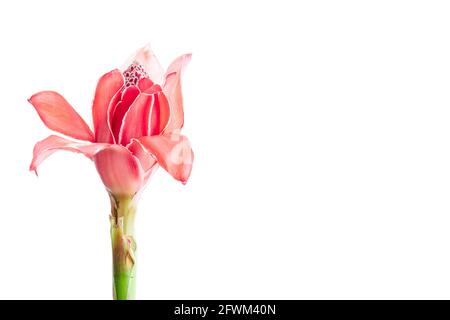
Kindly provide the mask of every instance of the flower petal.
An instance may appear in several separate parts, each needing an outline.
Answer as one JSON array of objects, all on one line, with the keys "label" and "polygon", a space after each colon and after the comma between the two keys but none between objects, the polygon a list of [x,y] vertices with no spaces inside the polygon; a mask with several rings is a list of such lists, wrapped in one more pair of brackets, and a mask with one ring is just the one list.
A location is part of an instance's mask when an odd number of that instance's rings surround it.
[{"label": "flower petal", "polygon": [[89,141],[94,141],[94,136],[90,128],[77,112],[73,108],[61,95],[53,91],[43,91],[34,95],[28,100],[34,107],[38,113],[38,114],[46,126],[52,130],[59,132],[63,134],[77,139]]},{"label": "flower petal", "polygon": [[187,65],[191,58],[191,54],[186,54],[175,59],[169,67],[167,71],[166,76],[165,83],[163,87],[163,91],[167,98],[169,102],[171,112],[170,113],[170,120],[164,132],[170,133],[182,128],[184,121],[183,103],[181,83],[181,77],[184,69]]},{"label": "flower petal", "polygon": [[55,135],[52,135],[37,143],[36,144],[33,151],[33,158],[29,170],[37,172],[37,167],[49,156],[55,152],[59,150],[64,150],[83,154],[87,157],[91,159],[95,154],[97,152],[108,146],[108,144],[97,143],[93,143],[85,144],[72,141],[63,138]]},{"label": "flower petal", "polygon": [[157,161],[155,157],[144,148],[140,142],[136,139],[132,139],[132,141],[127,146],[127,147],[134,156],[138,158],[145,173],[145,178],[144,178],[146,181],[151,174],[157,167]]},{"label": "flower petal", "polygon": [[108,106],[107,113],[107,124],[110,131],[113,137],[113,141],[112,142],[113,144],[117,143],[117,139],[114,136],[112,130],[112,125],[113,117],[117,107],[120,102],[122,98],[123,94],[124,91],[119,90],[116,93],[111,100]]},{"label": "flower petal", "polygon": [[186,183],[190,175],[193,163],[194,155],[187,137],[177,134],[173,134],[169,135],[153,136],[143,137],[138,139],[145,149],[156,157],[160,165],[170,174],[176,179],[184,183]]},{"label": "flower petal", "polygon": [[142,186],[144,173],[139,160],[125,147],[117,145],[110,145],[110,146],[96,153],[93,158],[98,172],[106,188],[113,194],[117,196],[131,196],[138,192]]},{"label": "flower petal", "polygon": [[149,129],[149,118],[151,113],[151,109],[154,104],[154,95],[144,94],[146,93],[141,93],[135,100],[129,108],[124,117],[123,120],[119,135],[119,143],[124,146],[128,144],[133,138],[137,138],[148,135]]},{"label": "flower petal", "polygon": [[124,83],[124,79],[122,73],[118,70],[114,70],[102,76],[98,82],[96,90],[92,109],[94,126],[95,138],[96,142],[100,142],[113,143],[114,141],[108,121],[108,113],[111,101],[122,87]]},{"label": "flower petal", "polygon": [[139,94],[140,93],[139,89],[135,86],[130,86],[123,91],[121,101],[117,103],[112,117],[111,126],[112,131],[116,142],[120,141],[119,140],[119,135],[120,129],[122,125],[123,119],[126,113]]},{"label": "flower petal", "polygon": [[168,101],[166,97],[163,92],[158,92],[155,96],[155,102],[153,107],[151,111],[149,135],[159,135],[165,129],[169,122],[170,116],[170,109]]},{"label": "flower petal", "polygon": [[148,43],[145,47],[138,49],[134,55],[129,59],[125,65],[124,70],[132,63],[137,63],[143,66],[152,81],[158,84],[162,83],[164,79],[164,71],[161,65],[152,50]]},{"label": "flower petal", "polygon": [[138,88],[139,88],[141,92],[143,92],[152,87],[155,84],[148,78],[141,78],[138,82]]}]

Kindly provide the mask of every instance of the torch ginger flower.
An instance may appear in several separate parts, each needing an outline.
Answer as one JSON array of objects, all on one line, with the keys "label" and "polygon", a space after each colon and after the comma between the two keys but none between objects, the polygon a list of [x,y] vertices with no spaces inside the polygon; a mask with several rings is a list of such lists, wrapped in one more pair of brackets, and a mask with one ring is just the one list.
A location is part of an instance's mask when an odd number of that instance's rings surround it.
[{"label": "torch ginger flower", "polygon": [[171,175],[184,184],[188,180],[192,167],[193,155],[188,138],[180,134],[184,119],[181,86],[181,77],[184,69],[190,60],[191,54],[183,55],[174,60],[165,73],[150,47],[147,46],[138,50],[125,70],[114,70],[102,76],[98,82],[92,106],[93,124],[93,131],[67,101],[59,94],[53,91],[42,91],[32,96],[28,101],[33,105],[41,119],[48,128],[64,135],[84,142],[70,140],[56,135],[51,135],[35,145],[30,169],[36,172],[39,165],[49,156],[56,151],[65,150],[83,154],[94,162],[101,179],[110,195],[111,203],[111,234],[113,251],[114,299],[127,299],[134,298],[135,274],[135,244],[133,226],[138,196],[152,174],[159,165]]}]

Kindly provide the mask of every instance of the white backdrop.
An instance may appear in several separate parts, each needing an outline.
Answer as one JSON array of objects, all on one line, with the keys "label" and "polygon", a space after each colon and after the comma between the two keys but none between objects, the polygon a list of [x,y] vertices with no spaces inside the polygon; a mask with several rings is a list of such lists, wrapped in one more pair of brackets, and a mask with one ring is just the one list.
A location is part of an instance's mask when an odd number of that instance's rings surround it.
[{"label": "white backdrop", "polygon": [[83,156],[62,152],[52,155],[40,168],[40,178],[27,171],[34,143],[50,134],[26,99],[39,90],[50,89],[61,92],[83,117],[91,123],[91,103],[97,79],[104,73],[123,64],[132,52],[149,41],[164,66],[181,53],[192,52],[194,56],[184,76],[185,114],[184,132],[191,140],[196,157],[190,181],[185,187],[159,169],[144,193],[137,216],[138,266],[137,297],[145,299],[258,298],[450,298],[450,3],[443,1],[126,1],[2,1],[0,5],[1,134],[0,183],[0,298],[111,299],[111,260],[109,230],[109,200],[93,164]]}]

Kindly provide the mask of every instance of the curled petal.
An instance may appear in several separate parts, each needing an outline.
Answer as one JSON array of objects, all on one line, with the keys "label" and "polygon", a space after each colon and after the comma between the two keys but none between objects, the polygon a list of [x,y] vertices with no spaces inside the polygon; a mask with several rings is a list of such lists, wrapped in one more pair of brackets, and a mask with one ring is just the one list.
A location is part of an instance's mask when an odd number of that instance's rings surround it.
[{"label": "curled petal", "polygon": [[29,170],[37,172],[37,167],[49,156],[55,152],[59,150],[64,150],[83,154],[90,159],[99,151],[103,149],[108,146],[108,144],[98,143],[79,143],[65,139],[56,135],[52,135],[37,143],[36,144],[33,151],[33,158]]},{"label": "curled petal", "polygon": [[89,141],[94,141],[94,136],[90,128],[77,112],[73,108],[61,95],[53,91],[43,91],[34,95],[28,100],[34,107],[38,113],[38,114],[46,126],[52,130],[77,139]]},{"label": "curled petal", "polygon": [[139,94],[140,93],[139,89],[135,86],[130,86],[123,91],[121,99],[117,104],[115,108],[111,123],[111,128],[116,142],[120,141],[119,140],[119,135],[122,124],[123,119],[126,113]]},{"label": "curled petal", "polygon": [[127,147],[134,156],[138,158],[145,173],[145,179],[146,181],[151,174],[156,168],[157,166],[157,161],[155,157],[145,149],[139,141],[140,140],[132,139],[132,141],[127,146]]},{"label": "curled petal", "polygon": [[173,134],[169,135],[153,136],[143,137],[137,140],[143,145],[146,150],[155,156],[159,164],[170,174],[176,179],[184,183],[186,183],[190,175],[193,163],[194,155],[187,137],[177,134]]},{"label": "curled petal", "polygon": [[148,135],[149,129],[149,122],[152,106],[153,108],[155,97],[154,99],[154,95],[150,95],[141,93],[135,100],[126,113],[123,120],[119,135],[119,143],[124,146],[128,144],[133,138],[137,138]]},{"label": "curled petal", "polygon": [[144,172],[138,159],[125,147],[117,145],[111,145],[96,153],[93,158],[98,172],[106,188],[113,194],[117,196],[131,196],[139,191],[143,184]]},{"label": "curled petal", "polygon": [[112,135],[112,143],[116,144],[117,140],[113,133],[112,128],[113,117],[117,107],[119,104],[122,98],[123,94],[124,91],[122,91],[118,90],[111,100],[108,106],[107,113],[107,122],[108,128],[109,130]]},{"label": "curled petal", "polygon": [[175,59],[169,67],[167,71],[166,76],[165,83],[163,87],[163,91],[167,98],[169,102],[170,108],[170,120],[164,132],[170,133],[182,128],[184,121],[183,103],[181,83],[181,77],[184,69],[189,63],[191,58],[191,54],[186,54]]},{"label": "curled petal", "polygon": [[124,79],[121,72],[118,70],[114,70],[102,76],[98,82],[96,90],[92,109],[95,135],[96,142],[114,143],[114,141],[110,126],[108,122],[111,101],[121,89],[124,83]]},{"label": "curled petal", "polygon": [[170,118],[170,109],[168,101],[164,93],[160,91],[155,96],[155,101],[152,110],[150,118],[150,126],[149,135],[153,136],[154,135],[158,135],[164,131],[169,122]]},{"label": "curled petal", "polygon": [[125,70],[130,64],[135,63],[142,65],[152,81],[159,84],[163,82],[164,75],[164,71],[161,65],[152,50],[149,44],[144,47],[139,49],[127,62],[124,69]]}]

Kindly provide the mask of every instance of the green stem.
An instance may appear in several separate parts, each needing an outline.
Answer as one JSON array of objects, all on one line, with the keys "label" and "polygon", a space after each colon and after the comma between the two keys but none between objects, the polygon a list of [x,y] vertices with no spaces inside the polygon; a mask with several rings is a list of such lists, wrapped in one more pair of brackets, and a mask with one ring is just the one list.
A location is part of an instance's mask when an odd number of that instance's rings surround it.
[{"label": "green stem", "polygon": [[111,226],[111,235],[113,258],[113,296],[115,300],[126,300],[135,299],[136,265],[136,243],[134,237],[134,221],[136,210],[136,200],[131,197],[122,197],[110,195],[111,201],[111,214],[110,218]]}]

